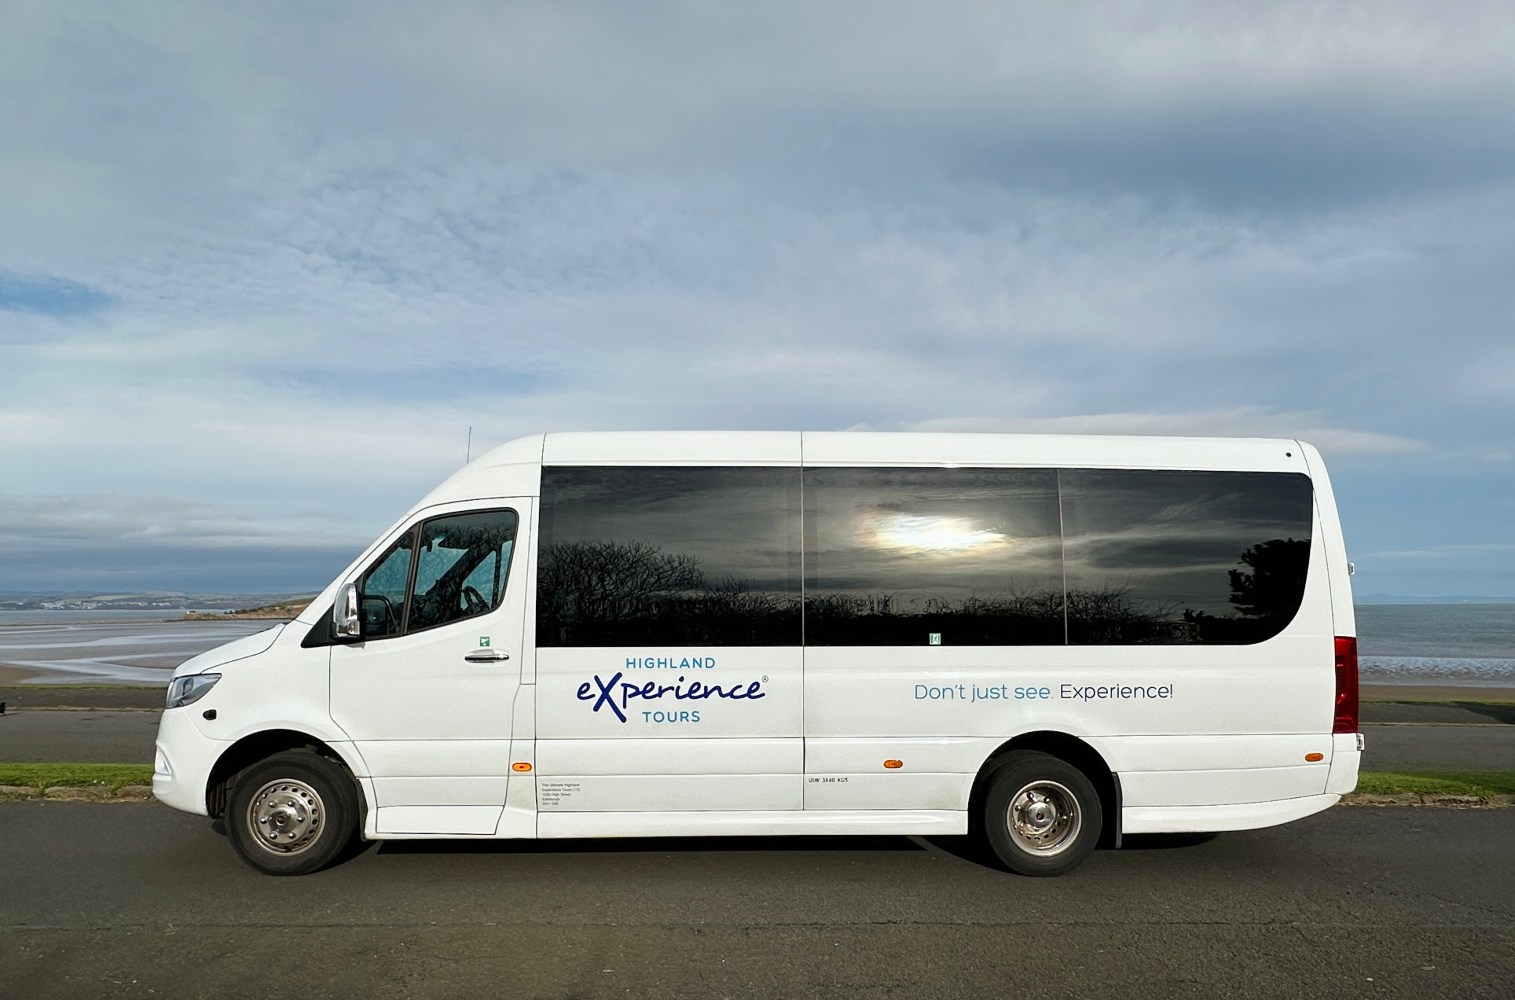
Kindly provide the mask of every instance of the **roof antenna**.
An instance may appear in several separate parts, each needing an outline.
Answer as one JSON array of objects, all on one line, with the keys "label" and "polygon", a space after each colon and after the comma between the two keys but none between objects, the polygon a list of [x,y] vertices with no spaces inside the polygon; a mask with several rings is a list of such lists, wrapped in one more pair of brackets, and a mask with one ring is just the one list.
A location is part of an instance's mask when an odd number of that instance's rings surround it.
[{"label": "roof antenna", "polygon": [[470,424],[468,429],[467,446],[465,461],[465,465],[471,461],[471,442],[472,428]]}]

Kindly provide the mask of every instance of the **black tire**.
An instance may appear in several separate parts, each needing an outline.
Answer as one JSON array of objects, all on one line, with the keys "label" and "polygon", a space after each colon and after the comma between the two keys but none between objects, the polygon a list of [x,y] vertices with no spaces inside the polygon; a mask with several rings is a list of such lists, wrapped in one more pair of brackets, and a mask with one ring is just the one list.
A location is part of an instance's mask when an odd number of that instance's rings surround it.
[{"label": "black tire", "polygon": [[1099,840],[1103,819],[1100,799],[1093,785],[1082,771],[1058,757],[1032,751],[1015,751],[1007,755],[988,779],[982,817],[984,835],[995,856],[1009,871],[1028,876],[1056,876],[1072,870],[1092,852]]},{"label": "black tire", "polygon": [[246,769],[236,780],[225,814],[226,833],[238,855],[253,867],[269,875],[301,875],[321,869],[337,858],[357,835],[358,797],[352,780],[338,764],[311,751],[285,751],[272,756]]}]

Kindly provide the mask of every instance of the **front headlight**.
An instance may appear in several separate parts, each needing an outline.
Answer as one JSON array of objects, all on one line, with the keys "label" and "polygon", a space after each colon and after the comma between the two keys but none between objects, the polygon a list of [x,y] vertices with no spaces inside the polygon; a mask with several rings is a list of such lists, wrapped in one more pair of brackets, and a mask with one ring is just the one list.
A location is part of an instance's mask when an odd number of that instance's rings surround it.
[{"label": "front headlight", "polygon": [[166,708],[171,709],[191,704],[203,697],[221,678],[221,674],[205,673],[180,677],[171,681],[167,691]]}]

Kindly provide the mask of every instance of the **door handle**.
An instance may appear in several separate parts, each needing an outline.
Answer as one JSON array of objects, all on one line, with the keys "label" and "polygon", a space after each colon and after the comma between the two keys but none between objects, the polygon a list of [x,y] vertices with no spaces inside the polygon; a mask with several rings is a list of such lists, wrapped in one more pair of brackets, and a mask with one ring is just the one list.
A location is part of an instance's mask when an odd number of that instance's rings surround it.
[{"label": "door handle", "polygon": [[509,659],[509,654],[501,650],[493,649],[485,649],[472,652],[465,655],[464,659],[469,662],[480,663],[497,662]]}]

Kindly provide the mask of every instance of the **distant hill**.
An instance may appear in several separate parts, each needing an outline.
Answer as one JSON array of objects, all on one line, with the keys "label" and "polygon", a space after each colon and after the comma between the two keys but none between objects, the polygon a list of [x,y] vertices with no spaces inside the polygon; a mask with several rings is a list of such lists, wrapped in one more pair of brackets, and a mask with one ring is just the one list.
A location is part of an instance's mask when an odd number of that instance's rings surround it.
[{"label": "distant hill", "polygon": [[162,611],[168,613],[183,611],[208,611],[237,614],[253,611],[264,611],[271,615],[279,608],[295,605],[296,613],[312,600],[310,594],[230,594],[162,592],[136,593],[108,593],[84,591],[59,593],[0,592],[0,611]]},{"label": "distant hill", "polygon": [[257,607],[220,612],[216,611],[186,611],[184,618],[190,620],[264,619],[279,620],[289,620],[296,617],[309,606],[313,597],[304,597],[293,600],[285,600]]},{"label": "distant hill", "polygon": [[1359,604],[1508,604],[1515,603],[1515,597],[1478,596],[1468,595],[1414,596],[1384,594],[1369,594],[1367,595],[1354,595],[1354,603]]}]

